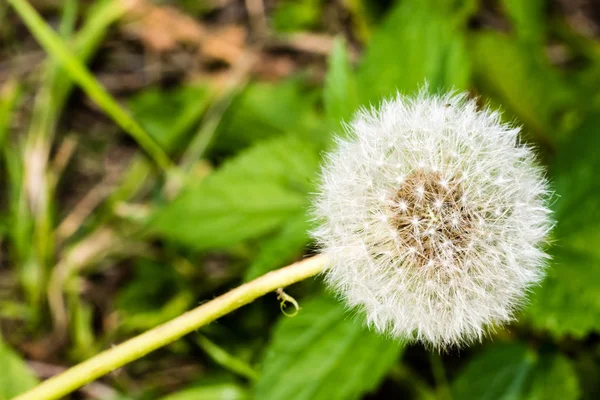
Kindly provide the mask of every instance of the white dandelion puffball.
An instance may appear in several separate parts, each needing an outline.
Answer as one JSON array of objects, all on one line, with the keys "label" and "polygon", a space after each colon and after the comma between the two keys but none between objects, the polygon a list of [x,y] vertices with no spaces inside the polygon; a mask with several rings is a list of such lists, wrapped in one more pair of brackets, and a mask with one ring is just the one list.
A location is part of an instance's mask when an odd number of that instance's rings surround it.
[{"label": "white dandelion puffball", "polygon": [[543,278],[546,258],[542,246],[552,225],[550,211],[546,206],[549,190],[542,170],[536,163],[532,149],[519,142],[519,129],[502,123],[499,114],[488,109],[478,110],[476,103],[464,94],[429,95],[422,92],[414,98],[400,97],[384,102],[378,109],[360,110],[348,128],[348,137],[338,139],[337,149],[329,155],[323,169],[321,188],[315,200],[315,214],[321,225],[313,234],[329,261],[325,274],[327,282],[352,307],[363,311],[370,325],[392,336],[421,341],[430,347],[447,348],[479,340],[494,327],[510,321],[529,288]]}]

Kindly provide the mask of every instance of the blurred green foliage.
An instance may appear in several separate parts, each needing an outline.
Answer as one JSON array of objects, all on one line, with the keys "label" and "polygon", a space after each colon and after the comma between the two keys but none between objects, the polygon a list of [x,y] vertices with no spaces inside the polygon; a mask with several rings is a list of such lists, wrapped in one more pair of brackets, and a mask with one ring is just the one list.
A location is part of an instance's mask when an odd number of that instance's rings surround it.
[{"label": "blurred green foliage", "polygon": [[0,376],[0,399],[4,399],[8,400],[13,397],[34,386],[38,383],[38,380],[26,364],[0,337],[0,369],[2,373]]},{"label": "blurred green foliage", "polygon": [[273,13],[273,28],[281,32],[292,32],[300,30],[309,30],[317,27],[321,17],[323,2],[322,0],[288,1],[280,1]]},{"label": "blurred green foliage", "polygon": [[453,382],[453,394],[456,398],[465,399],[574,399],[579,397],[579,387],[573,366],[565,357],[556,352],[542,353],[537,353],[519,343],[492,346],[474,357],[470,363]]},{"label": "blurred green foliage", "polygon": [[[114,187],[66,238],[56,233],[60,221],[73,210],[63,204],[61,176],[66,186],[78,184],[51,163],[48,152],[43,160],[44,204],[32,209],[28,170],[32,149],[41,142],[49,150],[65,132],[60,120],[70,118],[67,102],[73,87],[72,79],[53,61],[45,62],[39,86],[13,78],[0,86],[0,136],[5,210],[0,221],[7,261],[0,271],[16,275],[14,292],[23,291],[14,301],[0,291],[0,317],[8,322],[0,346],[0,399],[8,398],[36,384],[32,372],[7,342],[22,350],[26,343],[62,334],[62,351],[49,357],[63,364],[74,363],[116,342],[167,320],[224,291],[310,253],[310,199],[318,178],[320,160],[358,107],[373,104],[397,92],[412,93],[427,82],[429,90],[470,90],[492,107],[505,109],[505,118],[523,125],[524,138],[538,147],[556,194],[552,204],[557,221],[552,237],[550,265],[546,281],[532,291],[531,300],[514,325],[463,353],[442,355],[442,365],[435,365],[420,346],[408,347],[365,330],[359,317],[348,312],[315,281],[290,289],[302,307],[296,317],[283,317],[272,295],[127,368],[127,376],[112,375],[105,381],[129,399],[242,399],[291,400],[380,398],[531,399],[595,399],[600,393],[600,155],[600,48],[597,42],[576,32],[543,0],[501,0],[491,3],[474,0],[402,0],[379,3],[351,0],[341,2],[337,11],[352,21],[333,41],[323,81],[317,83],[305,72],[273,82],[254,80],[234,93],[230,103],[209,82],[145,88],[129,96],[126,103],[134,118],[168,153],[181,167],[171,175],[160,176],[140,150],[133,158]],[[111,1],[97,1],[76,26],[77,2],[65,2],[61,18],[61,36],[73,44],[82,61],[90,61],[116,18]],[[275,34],[324,29],[329,1],[280,1],[269,15]],[[64,279],[62,290],[69,327],[57,325],[56,310],[47,318],[46,287],[55,274]],[[169,378],[143,378],[158,369],[176,369],[182,363],[203,366],[168,386]],[[198,18],[215,13],[216,5],[183,1],[179,5]],[[115,242],[125,243],[124,249],[105,248],[95,234],[109,228]],[[573,63],[564,66],[549,57],[549,46],[558,43]],[[27,109],[28,96],[36,98],[27,128],[22,129],[20,110]],[[481,16],[493,12],[500,25],[481,23]],[[72,262],[65,277],[59,270],[66,257]],[[191,143],[202,139],[200,150],[187,153]],[[112,270],[120,273],[111,284]],[[358,61],[352,54],[360,47]]]}]

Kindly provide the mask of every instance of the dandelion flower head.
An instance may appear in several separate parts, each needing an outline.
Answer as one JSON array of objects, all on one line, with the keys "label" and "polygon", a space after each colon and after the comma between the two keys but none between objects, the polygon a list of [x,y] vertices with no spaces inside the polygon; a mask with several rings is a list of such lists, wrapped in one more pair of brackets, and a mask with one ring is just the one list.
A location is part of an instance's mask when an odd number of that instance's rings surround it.
[{"label": "dandelion flower head", "polygon": [[371,326],[392,336],[421,341],[430,347],[445,348],[480,340],[490,329],[510,321],[523,301],[529,288],[543,278],[546,255],[542,246],[552,223],[547,205],[548,186],[531,148],[519,141],[519,129],[501,122],[499,113],[487,109],[479,110],[476,103],[464,94],[428,95],[424,91],[412,98],[398,96],[370,110],[362,109],[347,127],[347,136],[338,139],[337,149],[330,154],[323,169],[321,187],[316,199],[315,213],[321,225],[313,234],[330,261],[326,271],[326,281],[352,307],[362,310]]}]

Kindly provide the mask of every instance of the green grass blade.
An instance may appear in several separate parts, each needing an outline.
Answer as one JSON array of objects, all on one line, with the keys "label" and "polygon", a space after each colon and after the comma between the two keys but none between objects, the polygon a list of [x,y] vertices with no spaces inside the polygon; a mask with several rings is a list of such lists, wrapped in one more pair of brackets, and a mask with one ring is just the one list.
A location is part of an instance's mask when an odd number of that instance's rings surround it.
[{"label": "green grass blade", "polygon": [[171,167],[171,162],[163,150],[152,138],[119,104],[106,90],[87,69],[84,65],[67,47],[56,32],[52,30],[30,4],[24,0],[9,0],[9,2],[47,53],[59,61],[74,81],[78,83],[88,96],[98,104],[124,131],[131,135],[156,163],[162,169],[166,171]]},{"label": "green grass blade", "polygon": [[59,35],[64,38],[70,37],[73,32],[77,18],[79,0],[65,0],[63,8],[63,13],[60,24],[58,30]]},{"label": "green grass blade", "polygon": [[0,148],[4,148],[4,143],[6,139],[9,128],[11,116],[20,94],[20,84],[15,80],[9,79],[0,89]]}]

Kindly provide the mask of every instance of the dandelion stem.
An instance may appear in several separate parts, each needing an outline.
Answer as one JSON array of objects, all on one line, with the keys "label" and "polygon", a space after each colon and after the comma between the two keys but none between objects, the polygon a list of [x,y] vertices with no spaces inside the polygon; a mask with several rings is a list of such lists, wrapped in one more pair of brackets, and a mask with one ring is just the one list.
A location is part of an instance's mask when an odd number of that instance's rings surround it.
[{"label": "dandelion stem", "polygon": [[308,278],[317,274],[323,270],[326,262],[326,256],[318,255],[269,273],[228,292],[172,320],[97,355],[71,368],[63,373],[45,381],[31,390],[12,400],[48,400],[57,399],[114,370],[178,339],[187,334],[243,306],[268,293]]}]

